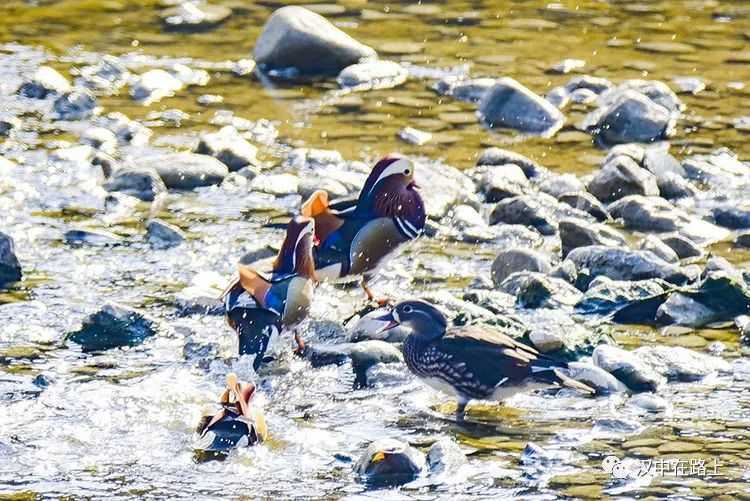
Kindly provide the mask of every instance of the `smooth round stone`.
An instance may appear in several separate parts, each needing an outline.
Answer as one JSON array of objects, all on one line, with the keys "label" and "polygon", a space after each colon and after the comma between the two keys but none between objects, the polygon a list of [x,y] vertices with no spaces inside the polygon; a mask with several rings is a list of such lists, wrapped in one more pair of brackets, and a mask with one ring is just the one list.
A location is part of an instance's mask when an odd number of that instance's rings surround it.
[{"label": "smooth round stone", "polygon": [[378,52],[385,54],[414,54],[422,52],[424,49],[424,45],[419,43],[406,41],[392,41],[390,42],[385,42],[377,46]]}]

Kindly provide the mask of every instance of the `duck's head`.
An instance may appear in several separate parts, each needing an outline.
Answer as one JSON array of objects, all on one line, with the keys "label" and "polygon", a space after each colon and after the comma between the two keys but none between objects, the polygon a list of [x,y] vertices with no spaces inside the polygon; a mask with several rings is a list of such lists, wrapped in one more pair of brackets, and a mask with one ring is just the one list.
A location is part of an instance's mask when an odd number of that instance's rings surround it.
[{"label": "duck's head", "polygon": [[388,330],[397,326],[402,325],[411,329],[414,335],[430,340],[440,338],[445,332],[448,325],[448,321],[445,315],[437,308],[433,305],[423,300],[410,300],[396,304],[390,312],[384,316],[377,319],[388,323],[379,331],[382,332]]},{"label": "duck's head", "polygon": [[315,224],[312,218],[304,216],[296,216],[288,223],[286,235],[279,252],[273,265],[273,271],[279,273],[295,273],[310,278],[314,278],[314,263],[312,253],[313,247],[315,244]]},{"label": "duck's head", "polygon": [[409,221],[416,229],[421,230],[424,226],[426,216],[424,204],[414,179],[415,167],[410,159],[396,154],[391,154],[378,161],[373,168],[366,181],[360,194],[358,205],[361,209],[371,211],[375,216],[400,217]]}]

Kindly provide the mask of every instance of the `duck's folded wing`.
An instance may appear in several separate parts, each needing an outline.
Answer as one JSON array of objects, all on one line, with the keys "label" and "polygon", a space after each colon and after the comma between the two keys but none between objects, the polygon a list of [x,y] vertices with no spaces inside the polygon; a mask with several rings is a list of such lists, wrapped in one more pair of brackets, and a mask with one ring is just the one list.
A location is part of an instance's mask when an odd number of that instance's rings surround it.
[{"label": "duck's folded wing", "polygon": [[251,267],[240,265],[238,282],[240,286],[260,304],[260,306],[265,307],[265,299],[271,287],[270,281],[268,280],[258,272]]},{"label": "duck's folded wing", "polygon": [[356,200],[352,202],[351,207],[349,201],[339,203],[330,205],[327,192],[319,190],[313,193],[302,205],[300,211],[301,215],[315,219],[315,234],[320,243],[325,242],[328,237],[339,229],[344,224],[345,214],[350,211],[353,211],[356,207]]}]

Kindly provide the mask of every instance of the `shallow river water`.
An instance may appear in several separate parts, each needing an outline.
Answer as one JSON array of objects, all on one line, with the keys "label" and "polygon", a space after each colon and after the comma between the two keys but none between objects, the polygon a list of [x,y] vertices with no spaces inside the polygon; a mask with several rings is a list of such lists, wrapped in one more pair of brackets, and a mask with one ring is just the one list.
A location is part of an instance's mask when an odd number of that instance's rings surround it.
[{"label": "shallow river water", "polygon": [[[307,362],[289,357],[258,375],[272,438],[267,444],[232,454],[226,461],[195,462],[192,431],[202,414],[212,411],[228,370],[253,378],[250,360],[236,358],[236,338],[220,316],[176,315],[177,293],[191,283],[229,276],[248,247],[278,243],[282,231],[262,226],[270,220],[282,220],[300,199],[242,195],[217,187],[171,194],[160,216],[188,231],[188,241],[172,250],[152,250],[141,238],[148,207],[120,217],[104,211],[104,192],[99,174],[46,161],[62,140],[75,143],[83,125],[28,116],[19,137],[0,146],[2,154],[24,166],[0,181],[0,229],[14,237],[25,280],[0,295],[0,499],[73,498],[448,499],[647,497],[679,499],[750,498],[750,370],[736,330],[703,329],[686,333],[620,326],[612,334],[623,347],[667,343],[706,352],[715,340],[724,343],[722,355],[739,369],[694,383],[670,383],[660,393],[671,405],[669,412],[645,413],[620,394],[593,399],[566,392],[518,395],[502,406],[476,405],[468,415],[487,424],[468,428],[451,422],[452,401],[420,384],[400,363],[377,368],[374,388],[351,390],[354,377],[349,365],[312,369]],[[155,147],[189,149],[200,133],[217,129],[216,112],[223,109],[250,120],[271,120],[279,136],[259,145],[259,156],[269,167],[279,164],[292,147],[337,149],[345,159],[369,161],[394,150],[468,169],[485,146],[499,146],[522,153],[559,173],[590,174],[607,154],[575,127],[587,110],[576,106],[566,110],[566,126],[551,140],[486,129],[476,121],[474,105],[436,95],[429,79],[413,78],[400,87],[332,98],[335,81],[285,86],[234,75],[224,63],[248,57],[265,21],[282,1],[212,0],[234,9],[229,21],[207,33],[165,33],[158,18],[163,5],[151,0],[3,0],[0,13],[0,109],[29,113],[12,93],[42,61],[67,74],[108,54],[120,56],[136,71],[177,61],[210,71],[209,85],[188,88],[147,107],[134,103],[126,91],[98,98],[99,106],[147,122],[154,132],[150,146],[128,147],[127,154],[137,156]],[[750,107],[750,7],[746,1],[483,1],[399,2],[347,0],[310,6],[384,57],[411,65],[413,73],[512,76],[540,94],[572,78],[546,71],[565,57],[587,61],[582,72],[611,79],[648,78],[671,83],[681,77],[700,77],[708,87],[698,94],[679,94],[687,106],[669,150],[679,158],[724,146],[750,161],[749,135],[733,125]],[[400,298],[431,292],[460,293],[476,276],[487,275],[497,248],[424,239],[394,259],[374,283],[378,290]],[[399,488],[369,489],[352,473],[352,463],[371,440],[392,436],[424,449],[445,435],[456,439],[468,456],[468,464],[446,479],[423,478]],[[138,347],[88,355],[62,337],[108,300],[143,309],[164,323],[160,334]],[[602,470],[602,458],[611,455],[640,458],[703,458],[717,474],[667,475],[623,483]],[[307,336],[324,340],[323,320],[342,322],[363,304],[360,290],[323,285],[318,291]],[[62,233],[76,226],[105,228],[129,240],[127,246],[66,246]],[[396,133],[407,125],[434,133],[433,141],[421,147],[401,142]],[[711,250],[747,270],[750,254],[721,243]],[[520,453],[529,441],[542,446],[551,456],[542,464],[521,462]],[[175,108],[189,114],[178,126],[151,114]],[[199,105],[196,98],[204,93],[224,96],[222,104]],[[205,357],[190,354],[194,345],[212,348]]]}]

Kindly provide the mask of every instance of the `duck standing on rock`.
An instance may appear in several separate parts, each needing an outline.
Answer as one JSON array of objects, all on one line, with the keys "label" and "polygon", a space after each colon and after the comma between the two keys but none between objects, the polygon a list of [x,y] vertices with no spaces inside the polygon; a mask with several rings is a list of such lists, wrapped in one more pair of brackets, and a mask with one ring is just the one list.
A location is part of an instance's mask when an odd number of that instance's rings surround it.
[{"label": "duck standing on rock", "polygon": [[[370,300],[376,300],[368,285],[368,281],[384,259],[401,245],[418,237],[424,230],[426,215],[424,204],[414,179],[414,165],[409,159],[396,155],[389,155],[377,162],[368,177],[358,198],[329,204],[327,191],[319,190],[314,192],[301,208],[302,215],[315,219],[316,236],[320,243],[314,251],[316,273],[322,279],[337,280],[362,274],[362,287]],[[377,301],[385,304],[385,299]]]},{"label": "duck standing on rock", "polygon": [[[312,299],[314,287],[317,283],[312,252],[315,236],[315,224],[312,218],[297,216],[289,222],[285,239],[273,264],[270,277],[265,277],[251,267],[240,265],[239,274],[223,295],[227,322],[239,335],[239,354],[255,354],[254,367],[257,371],[262,363],[268,346],[279,334],[285,328],[294,330],[297,324],[306,318]],[[304,350],[304,342],[295,330],[294,337],[300,351]]]},{"label": "duck standing on rock", "polygon": [[561,371],[567,368],[567,363],[540,354],[534,349],[496,330],[483,326],[448,327],[448,320],[442,312],[428,302],[417,300],[400,302],[386,315],[379,319],[388,322],[380,331],[403,325],[411,330],[403,345],[404,360],[411,371],[431,387],[456,396],[458,400],[456,415],[458,421],[464,421],[466,404],[472,399],[499,400],[507,398],[518,392],[552,386],[564,386],[591,394],[595,391],[586,385],[568,377]]},{"label": "duck standing on rock", "polygon": [[268,433],[263,412],[257,406],[251,407],[251,401],[255,393],[255,386],[251,383],[240,383],[234,373],[229,373],[227,377],[227,387],[220,397],[221,411],[212,416],[204,416],[196,430],[200,438],[197,448],[205,452],[226,452],[232,449],[254,445],[267,439]]}]

